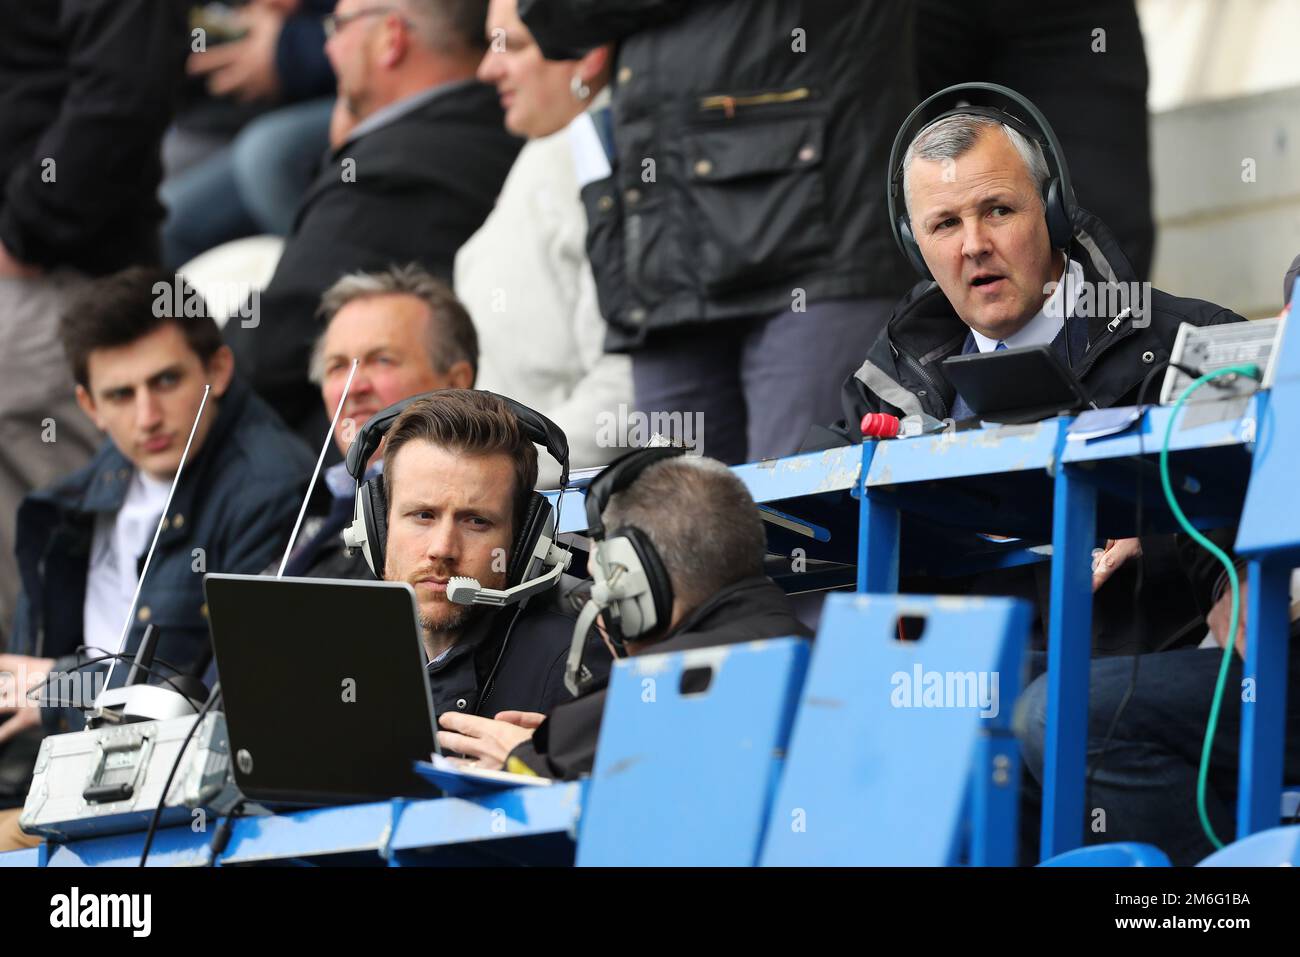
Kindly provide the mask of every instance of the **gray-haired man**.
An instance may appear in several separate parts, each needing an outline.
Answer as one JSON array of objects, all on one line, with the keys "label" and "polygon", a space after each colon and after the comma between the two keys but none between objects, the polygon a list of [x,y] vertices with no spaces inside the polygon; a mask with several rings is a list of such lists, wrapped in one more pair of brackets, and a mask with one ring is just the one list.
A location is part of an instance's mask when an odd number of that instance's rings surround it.
[{"label": "gray-haired man", "polygon": [[970,112],[944,116],[918,131],[903,156],[903,197],[912,233],[933,279],[917,284],[899,304],[859,370],[846,381],[843,401],[848,439],[861,440],[854,427],[865,412],[927,413],[939,419],[968,417],[971,412],[943,373],[942,362],[953,355],[1040,344],[1050,345],[1079,378],[1091,399],[1100,407],[1134,403],[1142,379],[1168,355],[1179,324],[1209,325],[1242,320],[1227,308],[1142,287],[1108,228],[1085,209],[1074,210],[1071,236],[1056,249],[1049,235],[1044,198],[1049,178],[1056,175],[1039,143],[998,119]]},{"label": "gray-haired man", "polygon": [[[320,389],[327,418],[337,407],[354,358],[359,362],[333,440],[344,455],[355,434],[373,414],[407,397],[441,389],[470,389],[475,383],[479,346],[472,321],[449,287],[414,264],[374,273],[352,273],[341,278],[323,294],[320,310],[325,325],[312,352],[309,377]],[[328,512],[306,524],[285,573],[300,576],[368,579],[373,577],[360,554],[349,554],[342,545],[341,532],[353,514],[354,483],[341,463],[326,470],[322,478],[331,495]],[[383,463],[376,457],[370,468],[378,472]]]}]

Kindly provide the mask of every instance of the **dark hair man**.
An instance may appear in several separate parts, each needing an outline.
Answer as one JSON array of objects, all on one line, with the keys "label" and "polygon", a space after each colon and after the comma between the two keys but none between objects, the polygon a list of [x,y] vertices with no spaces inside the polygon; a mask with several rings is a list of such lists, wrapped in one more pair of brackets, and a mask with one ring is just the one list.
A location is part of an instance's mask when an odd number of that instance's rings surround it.
[{"label": "dark hair man", "polygon": [[[355,434],[373,414],[408,397],[441,389],[474,387],[478,358],[477,334],[468,313],[448,287],[414,264],[377,273],[352,273],[340,279],[324,294],[320,310],[325,326],[312,353],[309,377],[320,389],[326,415],[331,418],[342,395],[354,358],[359,362],[333,440],[344,455]],[[344,545],[340,534],[353,517],[354,482],[341,462],[326,469],[321,478],[331,502],[325,515],[306,520],[286,570],[286,575],[340,578],[373,578],[362,556]],[[371,475],[383,468],[379,452],[370,465]]]},{"label": "dark hair man", "polygon": [[[46,671],[66,672],[85,659],[116,653],[128,613],[132,618],[122,653],[133,654],[149,624],[160,631],[156,660],[201,677],[211,657],[202,583],[204,572],[257,573],[285,548],[313,464],[310,451],[289,433],[279,418],[234,375],[234,362],[201,298],[183,279],[154,270],[134,268],[90,283],[69,306],[59,333],[75,380],[78,404],[107,438],[89,465],[24,498],[17,520],[17,555],[22,587],[13,645],[16,654],[0,655],[0,672],[8,676],[13,691],[0,710],[11,715],[0,727],[0,743],[42,723],[46,732],[76,730],[81,720],[77,708],[39,707],[24,696]],[[167,516],[162,513],[207,387],[211,388]],[[163,526],[133,613],[131,607],[139,573],[161,517]]]},{"label": "dark hair man", "polygon": [[416,401],[401,414],[385,435],[384,478],[388,508],[384,579],[409,583],[416,592],[436,713],[488,714],[503,710],[543,711],[570,697],[562,676],[573,627],[572,615],[561,609],[557,592],[500,608],[455,604],[447,596],[448,581],[457,575],[475,579],[486,588],[504,588],[513,556],[525,545],[519,538],[536,482],[538,451],[507,404],[491,393],[446,389]]},{"label": "dark hair man", "polygon": [[224,332],[251,384],[298,430],[324,438],[318,395],[307,378],[309,356],[318,331],[314,317],[324,291],[346,272],[383,270],[393,263],[415,262],[435,276],[450,278],[456,251],[489,214],[521,143],[503,129],[501,108],[493,89],[474,80],[485,46],[486,0],[341,0],[326,24],[326,50],[338,78],[338,95],[331,134],[332,150],[302,202],[270,285],[261,293],[258,318],[226,324]]},{"label": "dark hair man", "polygon": [[[606,529],[634,526],[642,531],[659,554],[674,592],[670,620],[647,635],[625,641],[627,654],[662,653],[783,636],[813,637],[811,631],[796,618],[783,591],[764,575],[765,534],[759,514],[745,485],[722,463],[709,458],[677,457],[649,465],[630,485],[612,495],[601,517]],[[439,740],[443,747],[476,759],[474,766],[569,779],[592,770],[605,698],[603,681],[594,690],[543,715],[514,712],[498,714],[496,720],[453,714],[442,715]]]}]

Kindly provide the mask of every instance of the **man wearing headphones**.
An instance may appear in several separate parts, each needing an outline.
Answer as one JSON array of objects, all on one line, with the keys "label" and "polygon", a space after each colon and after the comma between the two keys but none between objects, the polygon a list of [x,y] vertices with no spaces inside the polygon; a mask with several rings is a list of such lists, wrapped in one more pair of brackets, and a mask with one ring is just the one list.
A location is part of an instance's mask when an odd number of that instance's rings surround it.
[{"label": "man wearing headphones", "polygon": [[[860,422],[865,413],[926,414],[938,420],[971,418],[974,414],[945,373],[943,362],[951,357],[1028,346],[1048,346],[1098,408],[1136,404],[1148,378],[1144,399],[1152,401],[1180,323],[1204,326],[1243,320],[1230,310],[1208,302],[1176,297],[1141,284],[1105,224],[1077,204],[1067,165],[1051,126],[1027,98],[996,84],[968,83],[943,89],[921,103],[901,126],[891,151],[889,189],[892,229],[900,248],[923,279],[896,305],[891,319],[843,390],[844,423],[829,431],[840,433],[839,441],[861,442]],[[1150,649],[1209,610],[1209,581],[1190,588],[1172,535],[1148,542],[1128,538],[1111,542],[1097,561],[1093,584],[1099,598],[1094,620],[1096,648],[1104,654]],[[1144,592],[1151,610],[1144,626],[1132,616],[1131,578],[1145,547]],[[1027,571],[1014,592],[1033,599],[1043,594]],[[810,437],[807,447],[833,444]],[[1004,592],[981,583],[975,590]]]},{"label": "man wearing headphones", "polygon": [[[349,449],[347,468],[358,482],[356,518],[344,539],[361,551],[375,573],[389,581],[408,582],[417,594],[435,713],[490,714],[507,710],[540,711],[571,697],[564,684],[564,668],[574,617],[562,609],[554,588],[568,562],[568,554],[554,545],[555,523],[549,502],[534,490],[537,474],[536,442],[544,445],[567,473],[567,443],[562,432],[540,414],[489,392],[449,389],[407,399],[371,416]],[[385,444],[383,473],[366,479],[365,466],[381,442]]]},{"label": "man wearing headphones", "polygon": [[1203,326],[1243,320],[1230,309],[1143,288],[1107,227],[1076,203],[1065,159],[1050,125],[1025,97],[995,84],[971,83],[950,87],[925,100],[900,128],[891,156],[889,190],[892,224],[896,241],[922,279],[899,304],[860,368],[846,381],[843,401],[849,440],[859,441],[855,426],[866,412],[927,413],[937,419],[970,417],[971,411],[943,372],[943,361],[955,355],[1047,344],[1080,381],[1091,400],[1099,407],[1133,404],[1144,376],[1167,360],[1180,322]]},{"label": "man wearing headphones", "polygon": [[591,627],[598,619],[602,635],[615,657],[676,651],[778,637],[812,637],[812,632],[796,618],[784,592],[764,574],[765,535],[759,514],[745,485],[719,461],[685,456],[681,448],[650,448],[631,452],[612,463],[593,481],[585,499],[593,550],[589,565],[593,576],[592,597],[575,627],[566,683],[584,694],[551,710],[548,715],[508,712],[489,720],[455,713],[440,716],[439,744],[476,760],[474,766],[569,780],[592,770],[604,706],[604,680],[585,678],[583,653]]}]

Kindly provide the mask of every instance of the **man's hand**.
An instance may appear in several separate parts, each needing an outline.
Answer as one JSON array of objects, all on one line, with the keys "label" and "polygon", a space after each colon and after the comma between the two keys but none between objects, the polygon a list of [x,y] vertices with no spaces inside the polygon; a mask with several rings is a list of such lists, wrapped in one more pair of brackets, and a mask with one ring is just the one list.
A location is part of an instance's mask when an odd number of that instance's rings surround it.
[{"label": "man's hand", "polygon": [[534,730],[546,720],[546,715],[542,713],[510,710],[500,712],[495,715],[495,720],[506,722],[527,730]]},{"label": "man's hand", "polygon": [[280,86],[276,66],[277,43],[286,16],[273,4],[254,4],[241,9],[240,20],[248,27],[248,33],[244,38],[217,46],[210,50],[191,54],[187,63],[187,72],[192,75],[206,75],[208,90],[214,96],[233,96],[242,102],[271,97],[278,93]]},{"label": "man's hand", "polygon": [[14,258],[9,252],[2,241],[0,241],[0,278],[14,278],[18,279],[33,278],[40,275],[41,271],[39,267],[29,265]]},{"label": "man's hand", "polygon": [[[532,729],[509,721],[492,719],[448,711],[439,716],[439,725],[446,730],[437,731],[438,743],[443,750],[458,752],[472,759],[470,766],[478,769],[497,770],[502,768],[509,754],[516,746],[532,737]],[[519,712],[502,712],[506,714],[530,717],[535,713]]]},{"label": "man's hand", "polygon": [[1143,554],[1139,538],[1126,538],[1117,540],[1108,540],[1105,548],[1094,553],[1092,587],[1094,594],[1122,566],[1131,559],[1138,558]]},{"label": "man's hand", "polygon": [[[1230,624],[1232,593],[1230,588],[1226,588],[1207,616],[1206,623],[1220,648],[1226,647],[1228,639],[1227,635]],[[1247,592],[1247,583],[1243,580],[1240,585],[1240,608],[1237,634],[1234,644],[1238,655],[1245,658],[1245,647]]]},{"label": "man's hand", "polygon": [[54,659],[0,653],[0,715],[7,714],[13,715],[0,726],[0,744],[28,729],[40,725],[40,710],[37,701],[29,698],[28,693],[44,682],[54,664]]}]

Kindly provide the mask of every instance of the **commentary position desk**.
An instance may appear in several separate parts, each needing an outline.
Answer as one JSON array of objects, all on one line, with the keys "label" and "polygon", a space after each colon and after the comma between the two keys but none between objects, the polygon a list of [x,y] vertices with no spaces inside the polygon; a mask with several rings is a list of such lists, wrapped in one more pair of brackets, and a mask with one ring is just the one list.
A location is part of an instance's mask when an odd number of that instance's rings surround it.
[{"label": "commentary position desk", "polygon": [[[855,563],[858,592],[897,593],[901,575],[951,576],[1050,560],[1051,597],[1048,624],[1048,716],[1041,848],[1044,859],[1081,845],[1083,836],[1088,686],[1092,617],[1091,552],[1106,539],[1178,531],[1161,490],[1157,464],[1172,408],[1155,406],[1111,434],[1083,440],[1077,434],[1091,425],[1088,415],[877,442],[735,467],[758,504],[803,530],[790,531],[769,516],[769,548],[784,555],[802,546],[810,558]],[[1195,403],[1180,411],[1170,441],[1170,479],[1186,516],[1200,529],[1237,526],[1251,482],[1278,499],[1300,460],[1281,440],[1293,404],[1297,420],[1289,433],[1300,437],[1300,401],[1281,402],[1269,391],[1247,398]],[[1258,693],[1243,709],[1238,837],[1277,825],[1280,804],[1287,639],[1287,582],[1300,532],[1260,520],[1270,531],[1268,558],[1251,562],[1247,605],[1248,653],[1244,671]],[[580,490],[565,495],[561,531],[579,531],[586,525]],[[1139,496],[1142,506],[1142,528],[1136,527]],[[1289,388],[1281,374],[1274,392]],[[784,586],[799,591],[797,577]],[[1271,456],[1268,470],[1256,461]]]}]

